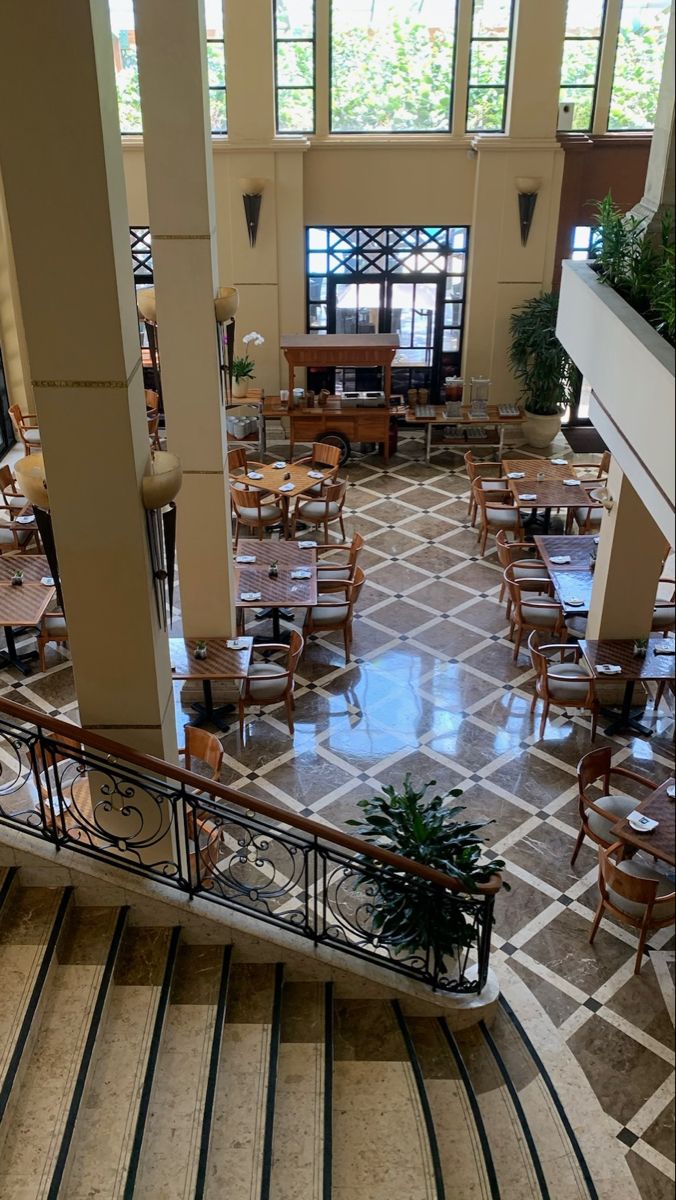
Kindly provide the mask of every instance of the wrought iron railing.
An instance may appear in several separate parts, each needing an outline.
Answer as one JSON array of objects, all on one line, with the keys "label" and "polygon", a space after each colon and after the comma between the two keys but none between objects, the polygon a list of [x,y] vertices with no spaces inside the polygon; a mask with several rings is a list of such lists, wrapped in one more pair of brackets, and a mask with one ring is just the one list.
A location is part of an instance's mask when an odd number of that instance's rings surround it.
[{"label": "wrought iron railing", "polygon": [[[502,883],[498,876],[469,894],[454,879],[361,840],[116,743],[7,700],[0,700],[0,824],[18,828],[30,835],[168,885],[192,897],[197,896],[420,981],[441,991],[465,993],[481,992],[487,980],[494,899]],[[433,944],[417,951],[403,951],[381,939],[373,925],[382,873],[395,874],[404,900],[407,891],[419,899],[421,887],[430,889],[438,906],[452,903],[457,942],[441,956]]]}]

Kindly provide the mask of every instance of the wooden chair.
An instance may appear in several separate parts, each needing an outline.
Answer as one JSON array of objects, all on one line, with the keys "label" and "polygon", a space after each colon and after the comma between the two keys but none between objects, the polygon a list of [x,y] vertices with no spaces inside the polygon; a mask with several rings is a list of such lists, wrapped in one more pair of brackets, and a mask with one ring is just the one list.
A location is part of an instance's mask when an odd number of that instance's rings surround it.
[{"label": "wooden chair", "polygon": [[276,502],[271,502],[271,498],[258,490],[246,487],[243,483],[231,488],[231,499],[235,522],[234,541],[236,546],[238,542],[240,527],[244,526],[255,531],[259,540],[263,540],[264,531],[271,526],[281,524],[286,534],[286,515],[282,506]]},{"label": "wooden chair", "polygon": [[592,462],[578,461],[571,464],[573,474],[583,476],[589,478],[593,478],[596,482],[606,479],[609,471],[611,460],[611,455],[609,451],[604,451],[599,462]]},{"label": "wooden chair", "polygon": [[178,750],[180,755],[184,756],[186,769],[190,771],[196,770],[194,765],[196,761],[205,765],[210,773],[207,777],[215,781],[219,781],[223,757],[223,748],[221,743],[215,735],[199,727],[189,725],[185,726],[185,747]]},{"label": "wooden chair", "polygon": [[62,610],[51,611],[44,615],[41,621],[37,638],[37,646],[39,655],[41,672],[46,670],[45,653],[46,645],[50,643],[67,643],[69,639],[65,615]]},{"label": "wooden chair", "polygon": [[[255,653],[265,655],[265,661],[251,664],[246,679],[240,684],[239,709],[239,727],[242,738],[244,733],[245,707],[250,706],[262,707],[283,703],[285,707],[289,732],[294,734],[294,676],[304,643],[303,639],[296,629],[290,633],[289,645],[272,643],[255,646]],[[283,652],[287,658],[284,664],[266,661],[269,654]]]},{"label": "wooden chair", "polygon": [[248,466],[247,452],[245,448],[240,446],[228,450],[227,459],[227,464],[228,474],[232,475],[237,471],[242,471],[246,473]]},{"label": "wooden chair", "polygon": [[306,639],[313,633],[323,633],[342,630],[344,642],[346,664],[351,660],[352,628],[354,609],[365,581],[364,571],[357,565],[352,582],[341,584],[341,590],[344,590],[344,600],[336,599],[321,600],[314,606],[307,609],[302,633]]},{"label": "wooden chair", "polygon": [[[607,849],[613,842],[612,826],[619,820],[625,817],[636,808],[640,800],[621,791],[611,793],[611,788],[616,779],[628,779],[652,791],[655,785],[653,781],[624,767],[612,767],[611,747],[602,747],[589,752],[578,762],[577,770],[580,829],[571,860],[573,866],[586,836],[598,846]],[[600,795],[592,794],[600,791]]]},{"label": "wooden chair", "polygon": [[319,496],[308,501],[299,496],[292,516],[291,529],[291,537],[295,536],[297,520],[315,528],[323,527],[325,540],[328,543],[329,531],[329,525],[338,522],[340,527],[342,538],[346,537],[343,516],[343,508],[345,500],[347,484],[344,480],[326,485]]},{"label": "wooden chair", "polygon": [[30,455],[31,451],[41,451],[40,437],[36,415],[23,413],[19,405],[15,404],[9,407],[8,411],[17,439],[22,442],[26,455]]},{"label": "wooden chair", "polygon": [[[534,543],[510,541],[505,530],[500,528],[495,536],[498,559],[504,571],[509,565],[514,567],[513,575],[517,582],[535,578],[540,580],[547,576],[546,566],[538,556]],[[498,601],[503,602],[506,588],[506,582],[503,574]],[[509,619],[512,604],[511,599],[508,594],[506,614]]]},{"label": "wooden chair", "polygon": [[607,849],[599,848],[599,884],[600,900],[588,942],[593,943],[606,908],[622,922],[640,931],[634,973],[639,975],[647,939],[650,933],[674,924],[676,916],[676,892],[672,881],[662,874],[633,859],[613,861],[613,855],[621,853],[623,848],[621,842],[616,842]]},{"label": "wooden chair", "polygon": [[578,646],[557,644],[539,645],[537,631],[530,634],[528,645],[536,676],[534,693],[530,711],[534,715],[538,699],[543,702],[539,733],[539,738],[543,738],[551,704],[563,708],[564,712],[571,707],[591,711],[591,742],[595,741],[599,710],[599,703],[596,693],[594,680],[589,670],[581,660],[581,653]]},{"label": "wooden chair", "polygon": [[551,581],[547,578],[523,578],[517,581],[514,575],[514,563],[503,571],[503,576],[512,606],[510,614],[510,637],[514,642],[513,662],[517,660],[524,634],[534,630],[548,637],[564,641],[567,633],[561,605],[553,599]]},{"label": "wooden chair", "polygon": [[651,633],[662,633],[665,637],[674,632],[676,625],[676,580],[661,577],[658,587],[671,587],[671,596],[667,599],[657,599],[655,603],[651,628]]},{"label": "wooden chair", "polygon": [[[340,591],[343,583],[352,581],[359,556],[364,545],[364,538],[357,532],[349,546],[336,546],[330,545],[317,547],[317,554],[326,552],[332,556],[330,561],[318,562],[317,569],[318,591],[322,593]],[[343,563],[333,560],[333,553],[347,551],[347,561]]]},{"label": "wooden chair", "polygon": [[[573,509],[568,509],[565,530],[567,535],[573,531],[573,522],[577,525],[579,534],[590,534],[599,532],[604,511],[603,507],[580,507]],[[594,485],[590,485],[592,491]]]},{"label": "wooden chair", "polygon": [[328,481],[336,482],[341,460],[341,448],[328,443],[316,442],[312,445],[311,454],[294,461],[295,465],[308,465],[309,469],[320,470],[325,473],[326,478],[315,485],[307,494],[313,496],[320,495]]},{"label": "wooden chair", "polygon": [[20,513],[29,503],[25,496],[20,493],[16,480],[9,466],[5,465],[0,468],[0,495],[2,496],[3,506],[13,512]]},{"label": "wooden chair", "polygon": [[[471,450],[464,453],[464,460],[470,484],[470,489],[468,503],[468,514],[472,527],[476,523],[477,505],[474,493],[474,483],[480,480],[485,486],[485,490],[503,492],[507,487],[507,482],[503,472],[502,463],[477,463]],[[492,479],[483,474],[488,470],[498,471],[498,476]]]},{"label": "wooden chair", "polygon": [[473,492],[480,519],[480,527],[478,535],[481,556],[483,557],[489,532],[497,533],[501,529],[509,532],[521,539],[523,538],[523,529],[519,510],[513,503],[512,493],[507,489],[498,490],[494,489],[487,490],[484,486],[484,481],[478,480],[473,483]]},{"label": "wooden chair", "polygon": [[153,450],[161,450],[161,443],[159,433],[160,410],[159,409],[159,394],[155,391],[151,389],[145,389],[145,395],[146,413],[148,424],[148,431],[151,447]]}]

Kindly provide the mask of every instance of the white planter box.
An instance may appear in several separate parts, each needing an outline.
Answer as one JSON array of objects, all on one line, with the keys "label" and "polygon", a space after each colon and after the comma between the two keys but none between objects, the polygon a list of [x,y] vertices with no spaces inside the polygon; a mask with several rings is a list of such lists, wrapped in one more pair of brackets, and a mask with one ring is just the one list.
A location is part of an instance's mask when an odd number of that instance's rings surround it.
[{"label": "white planter box", "polygon": [[676,463],[675,446],[675,353],[673,348],[611,288],[601,282],[586,262],[564,261],[557,327],[558,337],[592,388],[591,419],[617,461],[665,534],[673,543]]}]

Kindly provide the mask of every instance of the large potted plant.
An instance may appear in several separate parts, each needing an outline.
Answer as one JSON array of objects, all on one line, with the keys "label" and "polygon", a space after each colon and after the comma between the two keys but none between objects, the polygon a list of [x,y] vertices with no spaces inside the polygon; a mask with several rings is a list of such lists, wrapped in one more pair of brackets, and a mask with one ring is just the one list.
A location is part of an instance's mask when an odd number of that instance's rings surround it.
[{"label": "large potted plant", "polygon": [[529,443],[539,448],[548,446],[560,431],[561,415],[566,406],[577,399],[581,383],[580,374],[556,336],[556,326],[558,307],[558,294],[546,292],[527,301],[513,312],[510,320],[511,344],[509,354],[510,368],[521,386],[525,412],[524,433]]},{"label": "large potted plant", "polygon": [[364,840],[408,859],[439,871],[457,882],[457,892],[432,886],[424,878],[402,872],[385,864],[377,865],[368,855],[358,858],[355,884],[356,888],[366,887],[371,897],[371,927],[379,942],[390,947],[395,954],[429,958],[435,977],[447,973],[446,960],[456,958],[460,975],[468,954],[477,941],[477,927],[465,907],[457,902],[459,894],[468,895],[507,886],[499,877],[505,861],[499,859],[488,860],[483,857],[484,843],[478,832],[492,822],[457,820],[465,806],[446,804],[449,797],[458,798],[462,793],[457,789],[425,799],[426,792],[437,785],[434,780],[417,788],[407,773],[399,790],[390,785],[382,788],[381,794],[358,802],[364,817],[347,821]]}]

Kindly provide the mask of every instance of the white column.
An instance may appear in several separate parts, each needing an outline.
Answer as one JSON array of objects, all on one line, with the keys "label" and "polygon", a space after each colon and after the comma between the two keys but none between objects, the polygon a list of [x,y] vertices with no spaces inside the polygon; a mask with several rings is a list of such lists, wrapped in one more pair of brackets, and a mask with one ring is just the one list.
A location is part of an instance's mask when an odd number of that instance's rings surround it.
[{"label": "white column", "polygon": [[82,725],[144,751],[175,759],[176,743],[168,643],[155,612],[141,483],[149,462],[149,451],[107,5],[95,0],[75,0],[57,5],[51,0],[2,0],[0,18],[0,159],[33,388],[40,428],[80,714]]},{"label": "white column", "polygon": [[163,393],[169,448],[181,458],[184,482],[178,500],[177,546],[183,627],[186,636],[229,636],[235,631],[231,531],[225,430],[214,307],[218,278],[212,157],[206,71],[204,0],[181,0],[181,4],[167,4],[165,0],[134,0],[149,209],[152,242]]}]

